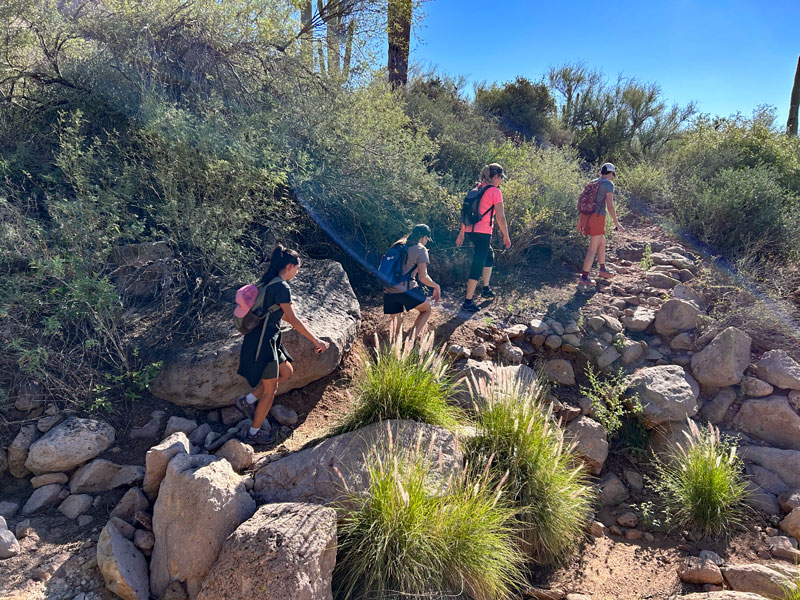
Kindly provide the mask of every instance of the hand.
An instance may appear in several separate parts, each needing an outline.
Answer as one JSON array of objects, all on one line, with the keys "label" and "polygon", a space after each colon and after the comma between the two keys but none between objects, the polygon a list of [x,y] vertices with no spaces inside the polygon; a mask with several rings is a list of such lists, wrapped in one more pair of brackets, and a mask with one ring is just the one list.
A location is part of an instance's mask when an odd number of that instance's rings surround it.
[{"label": "hand", "polygon": [[457,247],[461,247],[463,243],[464,239],[464,233],[462,230],[458,235],[455,242]]},{"label": "hand", "polygon": [[329,343],[318,339],[315,342],[315,352],[319,354],[325,351],[329,348]]},{"label": "hand", "polygon": [[432,296],[434,303],[438,303],[441,298],[441,289],[439,285],[436,285],[433,289]]},{"label": "hand", "polygon": [[508,235],[504,235],[503,238],[503,243],[506,249],[508,249],[512,246],[510,238]]},{"label": "hand", "polygon": [[625,229],[621,224],[617,223],[615,229],[619,231],[624,231]]}]

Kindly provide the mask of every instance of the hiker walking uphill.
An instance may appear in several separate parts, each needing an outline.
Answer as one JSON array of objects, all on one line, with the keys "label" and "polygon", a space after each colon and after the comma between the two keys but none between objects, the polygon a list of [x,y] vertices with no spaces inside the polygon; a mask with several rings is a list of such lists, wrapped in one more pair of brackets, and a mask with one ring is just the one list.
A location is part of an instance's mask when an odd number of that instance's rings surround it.
[{"label": "hiker walking uphill", "polygon": [[511,242],[503,206],[503,198],[499,188],[506,176],[501,164],[493,163],[483,167],[478,184],[467,194],[462,209],[462,227],[456,239],[456,246],[460,247],[466,239],[473,244],[473,257],[468,276],[465,299],[461,309],[468,312],[475,312],[479,309],[473,298],[480,278],[483,282],[482,297],[493,298],[494,294],[490,287],[490,282],[494,258],[491,242],[495,218],[503,236],[504,248],[510,248]]},{"label": "hiker walking uphill", "polygon": [[[391,326],[393,333],[400,333],[402,325],[402,316],[404,311],[416,310],[418,314],[410,334],[411,340],[423,333],[431,311],[431,305],[417,283],[417,279],[424,285],[431,287],[434,302],[438,302],[441,295],[441,288],[428,274],[429,255],[426,246],[431,238],[431,230],[426,224],[415,225],[410,234],[394,243],[390,250],[397,250],[392,255],[397,262],[392,270],[393,274],[385,277],[386,283],[392,283],[383,289],[383,313],[391,316]],[[389,252],[382,258],[382,268],[387,262]]]},{"label": "hiker walking uphill", "polygon": [[235,400],[235,406],[245,415],[252,419],[252,426],[243,436],[243,441],[250,444],[269,444],[275,441],[274,433],[260,429],[270,410],[279,384],[293,375],[292,358],[282,344],[280,322],[285,321],[314,344],[317,354],[326,351],[330,344],[317,338],[294,313],[290,288],[288,282],[296,276],[301,264],[300,258],[296,251],[286,249],[279,245],[273,251],[269,266],[257,285],[245,285],[237,291],[236,298],[237,307],[234,311],[234,322],[238,330],[245,334],[240,354],[238,374],[246,378],[253,391]]},{"label": "hiker walking uphill", "polygon": [[598,259],[599,267],[598,275],[603,278],[612,278],[616,275],[606,267],[605,260],[605,240],[606,212],[610,213],[616,228],[623,229],[617,218],[613,204],[614,186],[612,180],[615,176],[615,166],[611,163],[604,163],[601,168],[601,176],[586,185],[578,201],[579,217],[577,228],[582,234],[590,236],[590,241],[585,258],[579,284],[594,285],[595,281],[590,278],[589,274],[596,254]]}]

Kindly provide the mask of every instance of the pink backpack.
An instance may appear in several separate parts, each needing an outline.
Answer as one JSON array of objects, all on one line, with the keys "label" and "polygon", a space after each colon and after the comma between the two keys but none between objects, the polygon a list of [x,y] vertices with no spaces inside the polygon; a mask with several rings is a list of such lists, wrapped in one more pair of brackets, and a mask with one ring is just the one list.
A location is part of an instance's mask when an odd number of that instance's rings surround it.
[{"label": "pink backpack", "polygon": [[586,184],[578,199],[578,211],[582,214],[592,214],[595,212],[597,195],[600,179],[594,180]]}]

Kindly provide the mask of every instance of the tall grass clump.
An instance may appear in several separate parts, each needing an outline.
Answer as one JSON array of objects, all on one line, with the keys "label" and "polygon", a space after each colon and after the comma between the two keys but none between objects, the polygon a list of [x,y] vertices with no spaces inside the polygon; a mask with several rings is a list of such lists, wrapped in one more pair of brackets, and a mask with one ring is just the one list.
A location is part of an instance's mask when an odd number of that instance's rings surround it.
[{"label": "tall grass clump", "polygon": [[729,534],[734,528],[742,523],[747,490],[743,475],[743,464],[733,440],[720,434],[719,430],[710,424],[707,429],[701,429],[690,419],[686,443],[676,445],[676,450],[666,458],[654,457],[654,476],[650,480],[650,484],[660,497],[669,520],[673,526],[690,528],[712,537]]},{"label": "tall grass clump", "polygon": [[477,404],[483,404],[477,409],[477,435],[467,444],[473,463],[477,465],[482,457],[492,456],[491,473],[498,480],[508,474],[508,494],[518,508],[518,532],[527,551],[534,560],[541,563],[552,563],[564,559],[579,541],[587,527],[595,494],[582,464],[573,453],[574,445],[565,441],[563,432],[552,417],[552,409],[543,405],[546,388],[537,383],[500,380],[487,384],[473,384]]},{"label": "tall grass clump", "polygon": [[489,477],[488,469],[472,478],[468,469],[454,471],[447,480],[434,470],[432,463],[419,448],[391,450],[391,438],[388,449],[374,451],[368,458],[369,488],[363,493],[350,493],[338,508],[339,514],[337,562],[334,574],[334,586],[340,599],[367,598],[374,600],[401,598],[432,598],[459,597],[462,593],[477,600],[497,600],[513,597],[512,592],[524,584],[523,558],[517,549],[514,528],[514,509],[501,498],[501,487]]},{"label": "tall grass clump", "polygon": [[795,575],[794,580],[782,586],[782,589],[784,596],[783,600],[800,600],[800,575]]},{"label": "tall grass clump", "polygon": [[374,351],[361,354],[362,370],[354,387],[356,398],[355,406],[343,419],[336,429],[336,433],[348,432],[376,422],[388,419],[407,419],[453,429],[461,423],[463,414],[460,408],[450,404],[457,386],[448,372],[448,361],[444,348],[433,349],[433,333],[426,334],[416,345],[413,339],[405,339],[400,333],[391,335],[388,341],[375,336]]}]

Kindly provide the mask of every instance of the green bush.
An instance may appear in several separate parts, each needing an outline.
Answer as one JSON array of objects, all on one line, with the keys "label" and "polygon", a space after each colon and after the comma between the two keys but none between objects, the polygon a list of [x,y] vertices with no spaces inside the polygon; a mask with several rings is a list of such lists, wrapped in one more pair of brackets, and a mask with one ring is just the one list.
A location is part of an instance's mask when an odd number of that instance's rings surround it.
[{"label": "green bush", "polygon": [[383,451],[375,451],[368,459],[369,487],[364,494],[350,493],[339,507],[337,562],[334,573],[334,586],[341,598],[397,599],[411,597],[448,597],[464,593],[477,600],[496,600],[514,597],[511,592],[525,584],[522,568],[524,559],[517,550],[514,529],[514,510],[503,501],[501,490],[485,476],[470,478],[464,470],[455,473],[446,481],[434,479],[430,461],[419,449],[393,451],[391,447]]},{"label": "green bush", "polygon": [[373,352],[361,354],[362,370],[355,383],[354,390],[356,398],[355,405],[344,417],[336,429],[336,433],[351,431],[373,423],[388,419],[409,419],[453,429],[457,428],[463,420],[463,412],[451,403],[457,385],[448,373],[449,363],[444,349],[433,349],[433,333],[428,333],[415,345],[414,340],[406,339],[400,334],[387,341],[375,337],[375,348]]},{"label": "green bush", "polygon": [[613,374],[604,376],[589,364],[585,371],[588,381],[588,385],[580,387],[581,392],[590,399],[594,416],[601,424],[607,433],[607,438],[611,440],[617,436],[623,424],[623,419],[628,415],[639,415],[642,411],[642,407],[637,395],[626,397],[628,386],[628,379],[622,369]]},{"label": "green bush", "polygon": [[674,212],[677,223],[712,248],[713,252],[730,259],[752,253],[764,256],[785,254],[798,244],[793,229],[786,224],[785,215],[789,200],[786,191],[779,185],[776,170],[766,167],[727,169],[720,170],[707,184],[695,179],[692,186],[674,200]]},{"label": "green bush", "polygon": [[693,421],[688,420],[690,433],[686,442],[678,445],[675,451],[668,457],[653,457],[654,475],[649,482],[660,497],[670,522],[675,527],[689,528],[711,536],[727,535],[742,522],[747,491],[746,483],[743,477],[743,461],[737,455],[737,449],[732,439],[721,435],[718,429],[709,424],[708,429],[700,430]]},{"label": "green bush", "polygon": [[479,466],[490,456],[490,471],[497,481],[507,478],[506,488],[519,511],[519,533],[525,549],[534,560],[541,563],[550,563],[565,559],[580,540],[588,524],[595,495],[580,461],[573,453],[573,445],[566,442],[562,431],[552,417],[550,408],[545,409],[542,401],[548,390],[538,383],[531,385],[501,380],[485,385],[473,385],[477,410],[477,434],[466,443],[472,463]]},{"label": "green bush", "polygon": [[619,179],[615,182],[624,196],[634,201],[645,202],[649,207],[664,208],[672,198],[671,183],[668,175],[663,168],[651,163],[641,161],[619,167]]}]

